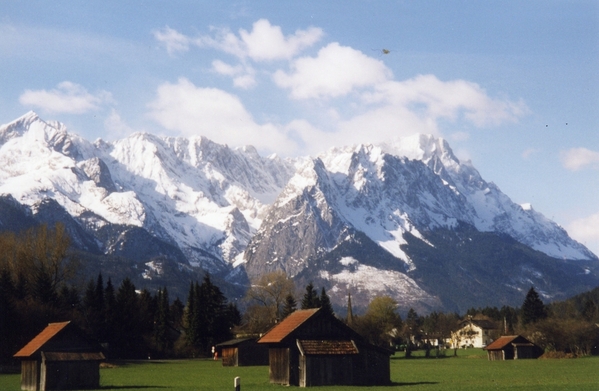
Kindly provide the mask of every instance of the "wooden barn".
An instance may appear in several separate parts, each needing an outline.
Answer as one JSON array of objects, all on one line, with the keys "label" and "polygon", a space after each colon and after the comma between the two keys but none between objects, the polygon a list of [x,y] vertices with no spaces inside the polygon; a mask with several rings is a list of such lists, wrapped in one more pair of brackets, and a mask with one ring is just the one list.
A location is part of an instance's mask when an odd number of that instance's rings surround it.
[{"label": "wooden barn", "polygon": [[269,348],[269,371],[271,383],[286,385],[296,385],[302,387],[330,385],[358,385],[365,386],[390,384],[390,356],[392,352],[370,344],[351,328],[329,313],[320,309],[297,310],[276,325],[257,342],[261,344],[267,344]]},{"label": "wooden barn", "polygon": [[484,348],[488,354],[488,359],[492,361],[497,360],[528,359],[538,358],[542,353],[542,349],[524,337],[519,335],[513,336],[502,336]]},{"label": "wooden barn", "polygon": [[256,338],[238,338],[218,344],[216,347],[217,351],[222,359],[222,366],[252,366],[269,365],[269,357],[268,346],[262,344],[258,344]]},{"label": "wooden barn", "polygon": [[21,390],[34,391],[81,389],[99,388],[100,382],[99,363],[103,360],[104,356],[97,345],[89,342],[82,332],[70,322],[50,323],[45,329],[13,356],[21,360]]}]

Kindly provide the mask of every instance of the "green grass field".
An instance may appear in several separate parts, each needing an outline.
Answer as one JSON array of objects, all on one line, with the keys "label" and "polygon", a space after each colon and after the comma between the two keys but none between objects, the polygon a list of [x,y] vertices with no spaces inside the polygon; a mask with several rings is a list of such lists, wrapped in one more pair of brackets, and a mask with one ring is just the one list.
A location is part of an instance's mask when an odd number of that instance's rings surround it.
[{"label": "green grass field", "polygon": [[[405,359],[401,354],[391,357],[392,385],[388,387],[368,387],[369,391],[375,389],[385,390],[399,388],[407,390],[541,390],[599,390],[599,357],[591,357],[575,359],[523,360],[499,362],[489,362],[483,350],[472,349],[461,351],[458,357],[434,358],[424,359],[418,351],[413,359]],[[116,368],[101,368],[101,389],[106,390],[135,391],[186,390],[234,390],[233,381],[236,376],[241,377],[241,390],[245,391],[271,389],[286,389],[281,386],[268,384],[268,367],[222,367],[221,363],[210,360],[183,360],[181,361],[148,361],[119,363]],[[20,374],[0,375],[0,391],[20,391]],[[367,387],[330,387],[313,387],[314,390],[343,391],[366,389]]]}]

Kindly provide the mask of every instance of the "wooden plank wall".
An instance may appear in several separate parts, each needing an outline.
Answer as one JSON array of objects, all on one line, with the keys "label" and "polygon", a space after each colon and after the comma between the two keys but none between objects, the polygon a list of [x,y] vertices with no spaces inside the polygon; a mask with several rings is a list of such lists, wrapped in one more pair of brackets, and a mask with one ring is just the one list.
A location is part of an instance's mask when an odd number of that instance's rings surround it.
[{"label": "wooden plank wall", "polygon": [[270,382],[276,384],[290,385],[289,362],[289,348],[269,348],[269,358],[270,366],[269,368]]},{"label": "wooden plank wall", "polygon": [[222,365],[225,366],[237,366],[238,364],[238,348],[236,347],[223,347],[222,350]]},{"label": "wooden plank wall", "polygon": [[21,390],[26,391],[38,391],[39,381],[39,372],[40,366],[38,362],[34,360],[23,360],[21,364]]}]

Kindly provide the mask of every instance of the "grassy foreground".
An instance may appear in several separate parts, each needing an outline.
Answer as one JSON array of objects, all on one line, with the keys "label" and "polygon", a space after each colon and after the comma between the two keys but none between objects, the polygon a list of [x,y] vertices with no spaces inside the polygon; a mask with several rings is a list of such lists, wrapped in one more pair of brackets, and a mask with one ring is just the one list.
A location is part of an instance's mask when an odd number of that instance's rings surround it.
[{"label": "grassy foreground", "polygon": [[[425,359],[416,354],[414,359],[405,359],[401,354],[391,357],[392,387],[369,387],[368,389],[386,390],[399,387],[406,390],[496,390],[500,389],[533,390],[599,390],[599,356],[577,359],[525,360],[498,362],[488,362],[485,353],[476,349],[465,350],[457,357],[437,358]],[[234,390],[233,381],[236,376],[241,377],[241,389],[245,391],[269,389],[274,390],[284,390],[283,386],[271,385],[268,380],[268,367],[222,367],[221,363],[210,360],[183,360],[181,361],[146,361],[121,363],[117,367],[101,369],[101,389],[106,390],[135,391],[146,390],[152,391],[167,390]],[[20,391],[20,374],[0,375],[0,390],[11,391]],[[330,387],[313,387],[314,390],[345,391],[366,389],[368,387]]]}]

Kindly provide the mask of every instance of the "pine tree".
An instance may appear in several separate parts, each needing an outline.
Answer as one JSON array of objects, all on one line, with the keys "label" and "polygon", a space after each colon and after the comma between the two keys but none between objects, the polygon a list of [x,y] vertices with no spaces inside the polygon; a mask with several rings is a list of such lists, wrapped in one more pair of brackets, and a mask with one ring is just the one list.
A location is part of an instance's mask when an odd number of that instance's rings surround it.
[{"label": "pine tree", "polygon": [[305,309],[318,308],[320,307],[320,301],[317,293],[312,282],[310,282],[306,287],[306,291],[302,299],[301,304],[301,309]]},{"label": "pine tree", "polygon": [[104,295],[103,279],[101,274],[99,274],[96,282],[90,279],[85,291],[83,301],[83,308],[85,324],[89,334],[99,341],[103,341],[105,338],[105,329],[106,325],[105,320]]},{"label": "pine tree", "polygon": [[195,284],[192,282],[189,289],[187,303],[185,310],[185,317],[186,337],[186,342],[187,346],[192,347],[196,347],[198,344],[198,323],[199,321],[197,311],[197,300],[198,298],[196,293],[198,289],[199,290],[197,282]]},{"label": "pine tree", "polygon": [[285,318],[295,311],[297,307],[297,302],[294,297],[290,292],[285,298],[285,300],[284,305],[282,313],[282,318]]},{"label": "pine tree", "polygon": [[116,308],[115,315],[118,320],[115,324],[115,338],[116,348],[120,353],[121,358],[133,358],[140,357],[143,353],[144,345],[142,335],[142,330],[140,304],[135,286],[129,278],[125,278],[121,283],[116,294]]},{"label": "pine tree", "polygon": [[171,346],[168,336],[168,331],[170,319],[170,306],[167,289],[165,286],[163,289],[159,289],[156,296],[157,302],[157,309],[154,324],[154,342],[158,350],[163,353],[167,352]]},{"label": "pine tree", "polygon": [[326,312],[332,315],[334,315],[334,313],[330,299],[326,292],[324,286],[321,290],[321,292],[319,300],[320,307],[322,308],[322,311]]},{"label": "pine tree", "polygon": [[200,348],[207,352],[215,344],[229,339],[230,335],[230,326],[228,322],[228,317],[226,311],[226,299],[224,295],[217,286],[213,284],[209,274],[206,274],[200,288],[199,302],[201,303],[199,309],[201,326],[200,343]]},{"label": "pine tree", "polygon": [[547,317],[547,311],[544,305],[534,287],[531,287],[526,296],[521,308],[521,321],[523,325],[525,325],[536,322]]},{"label": "pine tree", "polygon": [[185,307],[181,300],[177,297],[173,302],[170,307],[170,312],[172,324],[175,330],[179,330],[182,328],[185,311]]},{"label": "pine tree", "polygon": [[105,330],[101,333],[100,340],[102,342],[113,342],[115,333],[115,328],[117,323],[116,302],[115,290],[110,277],[109,277],[104,292],[105,308],[104,312],[105,326]]},{"label": "pine tree", "polygon": [[15,294],[16,290],[10,272],[6,269],[3,268],[0,272],[0,334],[2,337],[2,343],[0,343],[0,363],[9,362],[16,349],[15,342],[17,333],[16,322],[17,315],[15,299]]}]

